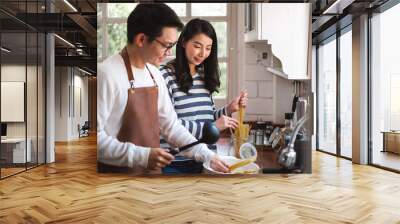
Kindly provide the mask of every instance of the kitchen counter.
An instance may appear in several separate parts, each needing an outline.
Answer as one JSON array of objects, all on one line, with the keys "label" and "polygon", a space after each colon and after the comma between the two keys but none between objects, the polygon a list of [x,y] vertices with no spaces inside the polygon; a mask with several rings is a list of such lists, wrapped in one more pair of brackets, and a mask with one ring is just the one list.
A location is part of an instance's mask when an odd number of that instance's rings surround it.
[{"label": "kitchen counter", "polygon": [[[257,159],[255,163],[260,167],[260,175],[262,173],[261,169],[266,168],[278,168],[282,167],[277,163],[278,149],[273,150],[271,147],[264,146],[262,147],[257,147]],[[162,174],[160,170],[147,170],[145,171],[141,169],[137,170],[134,170],[130,168],[122,167],[111,167],[107,165],[98,163],[98,171],[101,173],[127,173],[134,176],[142,176],[153,175],[158,176],[169,175],[167,174]],[[217,154],[221,156],[234,156],[233,150],[230,143],[230,138],[226,136],[222,136],[216,144],[217,146]],[[183,176],[188,175],[190,176],[194,174],[178,174],[179,176]],[[212,176],[217,175],[218,177],[218,174],[208,174]],[[238,175],[249,175],[247,174],[235,174]],[[208,175],[206,172],[201,175]],[[171,175],[177,175],[176,173]],[[199,175],[198,173],[193,175]],[[205,170],[202,171],[205,172]]]}]

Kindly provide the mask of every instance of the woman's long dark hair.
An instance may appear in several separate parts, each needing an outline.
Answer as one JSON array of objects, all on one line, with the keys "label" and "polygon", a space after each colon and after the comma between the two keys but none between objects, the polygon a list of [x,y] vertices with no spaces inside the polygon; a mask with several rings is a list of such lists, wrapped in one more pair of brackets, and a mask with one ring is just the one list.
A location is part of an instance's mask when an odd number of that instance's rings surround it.
[{"label": "woman's long dark hair", "polygon": [[187,23],[183,29],[179,37],[176,48],[176,59],[169,63],[175,70],[176,77],[180,87],[180,90],[187,93],[193,84],[193,80],[190,71],[188,62],[185,51],[184,44],[198,34],[204,34],[212,39],[212,45],[210,55],[195,69],[200,69],[204,74],[205,88],[209,90],[211,94],[216,91],[218,92],[218,88],[220,87],[220,71],[218,63],[218,53],[217,36],[215,31],[212,25],[207,21],[200,19],[193,19]]}]

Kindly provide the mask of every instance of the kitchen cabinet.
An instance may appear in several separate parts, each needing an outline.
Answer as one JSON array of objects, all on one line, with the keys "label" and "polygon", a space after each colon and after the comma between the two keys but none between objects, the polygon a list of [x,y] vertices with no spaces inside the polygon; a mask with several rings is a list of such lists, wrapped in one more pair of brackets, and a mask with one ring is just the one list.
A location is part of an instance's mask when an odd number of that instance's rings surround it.
[{"label": "kitchen cabinet", "polygon": [[271,66],[270,70],[282,70],[285,75],[290,79],[299,80],[310,79],[311,74],[311,4],[307,3],[247,3],[244,8],[245,12],[245,43],[251,43],[264,42],[271,46],[273,56],[279,59],[281,63],[281,67],[277,68]]}]

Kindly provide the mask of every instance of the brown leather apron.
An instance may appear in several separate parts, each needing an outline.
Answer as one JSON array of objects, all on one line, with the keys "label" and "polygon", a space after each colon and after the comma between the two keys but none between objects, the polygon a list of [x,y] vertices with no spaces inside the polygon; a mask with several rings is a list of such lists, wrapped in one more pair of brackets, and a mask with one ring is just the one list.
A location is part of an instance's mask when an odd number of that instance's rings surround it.
[{"label": "brown leather apron", "polygon": [[[160,135],[159,137],[160,130],[158,114],[158,87],[151,72],[146,65],[146,68],[149,72],[154,84],[152,87],[145,87],[135,88],[134,83],[134,78],[131,65],[126,47],[120,52],[120,54],[124,61],[127,72],[129,82],[131,87],[128,90],[128,99],[122,119],[122,124],[116,139],[122,142],[130,142],[136,145],[145,147],[160,148]],[[144,171],[138,167],[133,168],[119,167],[98,163],[98,172],[119,172],[140,173]]]}]

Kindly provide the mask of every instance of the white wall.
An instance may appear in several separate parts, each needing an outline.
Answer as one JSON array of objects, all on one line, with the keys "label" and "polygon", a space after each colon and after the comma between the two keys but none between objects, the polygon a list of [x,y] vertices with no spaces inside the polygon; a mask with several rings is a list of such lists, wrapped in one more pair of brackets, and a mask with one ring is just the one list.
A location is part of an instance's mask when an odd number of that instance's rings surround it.
[{"label": "white wall", "polygon": [[[44,135],[45,134],[44,127],[45,123],[44,118],[44,84],[43,80],[44,74],[42,74],[42,67],[19,65],[21,64],[3,64],[1,67],[1,81],[14,81],[25,82],[26,86],[26,105],[22,109],[24,114],[26,112],[26,122],[7,122],[7,137],[12,138],[25,138],[25,135],[30,140],[31,146],[30,144],[32,159],[35,163],[38,157],[40,163],[44,163],[44,152],[45,148]],[[10,110],[10,108],[1,108],[1,110]],[[37,153],[40,155],[37,157]]]},{"label": "white wall", "polygon": [[[30,74],[36,74],[36,66],[29,66],[25,67],[25,65],[1,65],[1,81],[11,81],[26,82],[25,77],[26,79],[26,71],[28,74],[28,83],[29,85],[27,89],[27,103],[28,108],[27,119],[29,123],[28,126],[28,136],[29,138],[29,133],[33,133],[30,130],[31,126],[36,132],[36,123],[37,118],[36,109],[37,105],[36,92],[36,80],[31,80]],[[25,122],[7,122],[7,137],[25,137]],[[1,108],[1,110],[6,110],[9,108]],[[35,88],[29,88],[33,86]],[[33,121],[35,124],[32,124]]]},{"label": "white wall", "polygon": [[274,78],[275,82],[274,89],[275,96],[274,94],[274,106],[275,106],[273,122],[275,123],[284,124],[284,113],[286,113],[291,112],[294,93],[293,88],[292,81],[285,79],[275,75]]},{"label": "white wall", "polygon": [[[74,84],[74,93],[72,93],[76,95],[73,96],[74,100],[74,109],[72,109],[76,112],[71,115],[73,115],[72,124],[72,136],[76,137],[79,135],[78,130],[77,128],[78,124],[83,125],[85,121],[88,121],[88,80],[87,76],[85,77],[81,76],[83,73],[75,69],[74,81],[73,86]],[[78,90],[80,90],[80,93],[78,93]]]},{"label": "white wall", "polygon": [[[56,67],[55,76],[56,81],[55,86],[56,86],[55,97],[55,124],[56,128],[55,137],[55,141],[67,141],[79,138],[78,128],[78,124],[83,125],[88,119],[88,78],[83,76],[83,73],[76,69],[71,67]],[[80,114],[80,109],[82,110]]]},{"label": "white wall", "polygon": [[248,90],[249,96],[248,106],[246,112],[245,120],[257,120],[259,119],[271,121],[274,119],[274,83],[274,76],[269,72],[265,70],[263,66],[262,66],[257,63],[259,53],[263,52],[261,51],[262,46],[257,46],[253,45],[245,44],[245,60],[243,64],[244,68],[244,73],[242,74],[244,78],[244,87]]},{"label": "white wall", "polygon": [[55,70],[55,141],[67,141],[68,139],[69,127],[68,123],[69,111],[69,104],[68,99],[69,101],[69,89],[70,77],[66,74],[68,74],[68,67],[56,67]]},{"label": "white wall", "polygon": [[244,66],[244,73],[242,74],[244,78],[244,85],[249,93],[249,100],[245,120],[259,120],[270,121],[282,124],[284,123],[284,113],[290,112],[293,94],[292,81],[277,76],[266,70],[263,65],[262,52],[269,52],[269,57],[271,54],[270,47],[265,44],[245,44],[245,61],[242,66]]},{"label": "white wall", "polygon": [[[229,60],[230,64],[228,77],[230,82],[228,82],[229,87],[228,102],[239,93],[240,89],[246,88],[249,94],[248,105],[246,109],[245,118],[248,121],[261,119],[265,121],[271,121],[275,123],[284,123],[284,113],[290,111],[293,94],[292,92],[291,81],[283,79],[274,75],[265,69],[263,63],[272,63],[272,57],[262,61],[262,53],[266,51],[271,51],[271,46],[266,43],[250,44],[246,44],[244,41],[244,4],[234,4],[231,10],[229,19],[231,23],[230,32],[230,41],[229,45],[230,55]],[[216,99],[216,104],[220,106],[218,101]]]},{"label": "white wall", "polygon": [[[27,81],[25,80],[26,70],[25,72],[26,67],[21,65],[2,65],[1,68],[1,80],[4,81],[19,81],[23,82]],[[25,137],[25,123],[23,122],[10,122],[12,123],[7,123],[7,137]],[[1,110],[5,110],[8,108],[1,108]],[[28,67],[28,70],[32,69]]]}]

